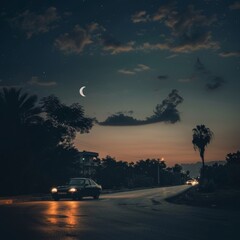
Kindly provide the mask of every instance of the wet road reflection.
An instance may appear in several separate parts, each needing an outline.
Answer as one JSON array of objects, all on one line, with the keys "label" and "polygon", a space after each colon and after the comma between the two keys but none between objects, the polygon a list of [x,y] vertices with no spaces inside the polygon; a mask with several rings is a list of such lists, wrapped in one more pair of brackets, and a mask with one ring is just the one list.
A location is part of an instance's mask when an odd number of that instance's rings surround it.
[{"label": "wet road reflection", "polygon": [[237,227],[239,224],[239,212],[202,208],[171,204],[164,202],[162,198],[171,196],[180,192],[189,187],[187,186],[176,186],[178,187],[158,188],[111,194],[103,194],[99,200],[94,200],[91,198],[84,199],[80,201],[63,200],[59,201],[39,201],[5,205],[0,206],[0,239],[8,240],[16,240],[20,239],[29,240],[103,240],[109,239],[120,240],[126,239],[136,240],[147,240],[145,239],[157,240],[161,239],[168,240],[173,240],[180,239],[191,240],[216,239],[220,240],[231,239],[236,239]]},{"label": "wet road reflection", "polygon": [[49,202],[45,211],[43,214],[46,218],[48,222],[52,224],[60,227],[64,227],[73,228],[81,224],[81,202],[71,201],[53,202]]}]

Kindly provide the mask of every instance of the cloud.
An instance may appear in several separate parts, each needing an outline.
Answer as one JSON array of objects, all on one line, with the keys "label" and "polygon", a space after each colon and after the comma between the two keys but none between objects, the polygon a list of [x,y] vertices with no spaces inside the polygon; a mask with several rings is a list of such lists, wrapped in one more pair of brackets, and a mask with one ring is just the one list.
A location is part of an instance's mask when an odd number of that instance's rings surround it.
[{"label": "cloud", "polygon": [[204,49],[211,49],[216,50],[220,48],[220,47],[219,43],[212,40],[212,35],[211,31],[206,32],[194,31],[196,32],[190,34],[190,35],[187,34],[183,34],[180,39],[180,42],[176,44],[169,45],[169,50],[173,52],[180,53],[187,53]]},{"label": "cloud", "polygon": [[150,70],[150,67],[146,65],[142,64],[138,64],[136,69],[135,67],[134,70],[136,72],[138,72],[146,71]]},{"label": "cloud", "polygon": [[212,25],[213,23],[217,21],[216,15],[208,17],[204,15],[203,14],[201,10],[195,10],[194,6],[193,5],[189,5],[184,11],[170,11],[165,21],[165,25],[172,30],[172,35],[177,36],[183,36],[181,35],[186,34],[189,36],[193,34],[194,34],[195,30],[201,28]]},{"label": "cloud", "polygon": [[134,126],[150,124],[161,122],[169,123],[173,124],[179,121],[180,121],[180,114],[178,110],[177,111],[177,106],[183,102],[183,98],[179,95],[177,90],[175,89],[171,91],[171,92],[166,99],[163,100],[161,104],[158,104],[155,108],[155,110],[152,116],[148,117],[144,120],[140,120],[135,118],[131,116],[129,116],[122,112],[117,113],[110,116],[104,121],[103,122],[99,122],[100,125],[107,126]]},{"label": "cloud", "polygon": [[85,28],[78,25],[75,25],[72,31],[70,32],[65,33],[61,35],[56,39],[55,40],[54,44],[56,48],[65,53],[68,54],[74,53],[75,54],[81,54],[85,48],[86,47],[91,44],[99,42],[98,38],[102,33],[102,32],[106,31],[104,27],[100,25],[96,22],[91,22],[93,23],[88,24]]},{"label": "cloud", "polygon": [[205,66],[199,58],[197,58],[196,63],[195,61],[194,68],[195,72],[203,74],[210,74],[209,70],[207,70]]},{"label": "cloud", "polygon": [[168,3],[165,3],[167,4],[161,6],[156,13],[153,14],[152,19],[154,21],[161,21],[167,17],[174,9],[174,3],[172,2]]},{"label": "cloud", "polygon": [[140,11],[138,12],[133,15],[132,15],[131,19],[133,23],[135,23],[146,22],[150,20],[149,17],[150,16],[146,14],[146,11]]},{"label": "cloud", "polygon": [[197,78],[202,79],[209,80],[207,79],[212,78],[212,74],[211,72],[200,59],[199,56],[196,60],[196,61],[194,65],[194,72],[193,76],[191,76],[192,78],[197,79]]},{"label": "cloud", "polygon": [[160,43],[152,44],[148,42],[145,42],[144,44],[137,48],[140,50],[169,50],[169,45],[166,43]]},{"label": "cloud", "polygon": [[130,75],[134,75],[139,72],[147,71],[151,69],[149,66],[142,64],[138,64],[136,68],[135,66],[135,68],[130,70],[126,69],[122,69],[118,70],[118,72],[123,74]]},{"label": "cloud", "polygon": [[87,46],[92,45],[99,47],[104,51],[109,53],[113,55],[116,54],[133,51],[135,50],[134,46],[136,42],[130,41],[126,43],[122,43],[112,37],[105,34],[106,30],[105,28],[96,22],[92,22],[94,23],[89,24],[84,27],[78,26],[80,25],[75,25],[72,31],[65,33],[61,35],[55,40],[54,45],[60,50],[67,54],[73,53],[76,54],[81,54]]},{"label": "cloud", "polygon": [[103,46],[103,50],[109,52],[113,55],[116,54],[130,52],[136,49],[134,49],[135,42],[131,41],[127,43],[124,44],[117,40],[113,38],[108,36],[104,36],[103,38],[102,36],[102,41],[101,41]]},{"label": "cloud", "polygon": [[147,122],[150,123],[160,122],[175,123],[179,121],[180,121],[180,114],[176,107],[183,102],[184,99],[179,95],[177,90],[175,89],[174,88],[170,94],[169,94],[167,98],[162,101],[162,103],[157,105],[154,112],[154,115],[148,118],[147,117]]},{"label": "cloud", "polygon": [[157,78],[160,80],[164,80],[168,79],[168,76],[166,75],[159,75]]},{"label": "cloud", "polygon": [[204,49],[211,49],[215,50],[220,48],[219,42],[213,40],[212,33],[210,28],[217,20],[216,15],[210,16],[204,15],[202,10],[195,9],[193,5],[189,5],[185,8],[181,10],[178,9],[176,2],[171,1],[167,3],[162,5],[154,14],[149,14],[145,11],[141,11],[136,13],[132,15],[131,19],[133,23],[138,24],[149,22],[158,22],[166,27],[169,33],[169,34],[160,35],[164,38],[161,42],[153,43],[149,42],[145,42],[137,47],[135,44],[136,43],[124,45],[116,41],[111,39],[107,39],[104,44],[104,49],[110,51],[114,54],[121,52],[139,51],[143,51],[166,50],[174,53],[169,58],[175,57],[177,53],[187,53],[196,51]]},{"label": "cloud", "polygon": [[196,51],[203,49],[213,49],[215,50],[220,48],[220,44],[212,39],[212,33],[209,29],[211,25],[217,21],[216,15],[210,16],[205,16],[201,10],[196,10],[193,5],[189,5],[184,11],[177,11],[176,6],[176,2],[171,2],[161,6],[160,7],[157,12],[153,14],[149,17],[150,21],[158,21],[166,27],[169,31],[169,35],[165,37],[165,42],[151,44],[153,43],[146,42],[141,46],[137,49],[144,50],[168,50],[175,53],[186,53]]},{"label": "cloud", "polygon": [[238,1],[235,2],[229,6],[229,9],[232,10],[240,10],[240,2]]},{"label": "cloud", "polygon": [[214,75],[210,70],[205,67],[205,66],[199,58],[197,58],[197,59],[194,66],[194,74],[191,78],[203,80],[207,81],[207,83],[205,85],[206,89],[211,91],[216,90],[224,85],[225,81],[222,77]]},{"label": "cloud", "polygon": [[205,70],[205,66],[204,65],[200,60],[198,57],[195,63],[195,70],[198,71],[204,71]]},{"label": "cloud", "polygon": [[211,82],[206,84],[206,88],[211,91],[215,90],[221,87],[222,87],[222,86],[225,82],[225,81],[222,77],[216,76],[211,80]]},{"label": "cloud", "polygon": [[120,111],[115,114],[127,114],[131,115],[135,112],[132,110],[128,110],[130,111]]},{"label": "cloud", "polygon": [[168,56],[167,55],[166,59],[170,59],[174,58],[178,56],[177,54],[172,54]]},{"label": "cloud", "polygon": [[240,51],[224,51],[226,52],[221,52],[219,55],[222,57],[226,57],[224,58],[231,57],[239,57],[240,55]]},{"label": "cloud", "polygon": [[187,53],[200,50],[203,49],[214,49],[216,50],[220,48],[219,43],[217,42],[212,41],[212,36],[211,31],[203,33],[197,32],[194,34],[187,36],[189,35],[182,35],[179,41],[180,42],[171,41],[163,43],[152,44],[148,42],[146,42],[141,46],[137,48],[140,50],[168,50],[175,53]]},{"label": "cloud", "polygon": [[95,32],[99,32],[97,33],[101,32],[105,32],[106,30],[105,28],[98,23],[97,22],[93,22],[87,25],[88,32],[92,33]]},{"label": "cloud", "polygon": [[69,33],[65,33],[56,39],[54,44],[57,48],[65,53],[74,53],[78,54],[81,53],[86,46],[92,43],[91,37],[88,31],[82,28],[78,25],[75,25],[74,29]]},{"label": "cloud", "polygon": [[49,7],[45,12],[41,14],[37,14],[28,10],[25,11],[20,14],[16,17],[11,20],[13,24],[20,28],[21,29],[26,33],[28,39],[29,39],[34,35],[36,35],[48,32],[55,27],[54,23],[56,23],[60,18],[60,17],[57,13],[57,9],[54,7]]},{"label": "cloud", "polygon": [[139,120],[121,113],[119,114],[114,114],[110,116],[103,122],[99,122],[100,125],[105,126],[132,126],[141,125],[145,124],[143,120]]},{"label": "cloud", "polygon": [[39,77],[35,76],[33,76],[29,82],[28,83],[28,84],[33,85],[39,86],[42,87],[48,87],[55,86],[57,83],[54,81],[47,81],[49,82],[44,81],[44,82],[39,79]]},{"label": "cloud", "polygon": [[122,69],[118,70],[119,73],[127,75],[133,75],[137,74],[133,71],[124,69]]}]

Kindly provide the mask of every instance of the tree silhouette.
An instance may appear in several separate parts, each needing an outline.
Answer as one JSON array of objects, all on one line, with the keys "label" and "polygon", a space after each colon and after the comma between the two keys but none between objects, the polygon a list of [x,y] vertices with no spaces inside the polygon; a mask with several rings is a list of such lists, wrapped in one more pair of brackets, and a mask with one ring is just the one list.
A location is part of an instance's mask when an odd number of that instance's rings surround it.
[{"label": "tree silhouette", "polygon": [[226,160],[229,166],[230,165],[240,164],[240,151],[235,152],[237,153],[231,153],[227,154],[226,159]]},{"label": "tree silhouette", "polygon": [[[210,166],[209,165],[205,167],[205,180],[207,180],[209,186],[204,186],[208,191],[212,191],[215,189],[220,188],[229,189],[233,189],[235,188],[239,190],[240,186],[240,152],[239,150],[236,152],[227,154],[226,157],[226,163],[221,162],[217,163],[217,162]],[[233,197],[237,199],[239,198],[235,197]],[[235,201],[234,199],[232,203]]]},{"label": "tree silhouette", "polygon": [[[12,191],[19,192],[20,184],[24,186],[24,177],[25,179],[27,169],[31,166],[30,159],[32,159],[31,145],[32,141],[29,136],[32,128],[41,123],[43,119],[40,115],[42,109],[37,104],[37,96],[23,93],[21,89],[11,88],[3,88],[0,92],[0,130],[1,134],[0,143],[0,161],[1,167],[0,171],[1,179],[1,191],[8,190],[9,185]],[[22,179],[18,180],[16,185],[16,179]],[[4,182],[8,182],[7,186]]]},{"label": "tree silhouette", "polygon": [[43,111],[45,114],[48,121],[53,125],[59,129],[59,131],[65,132],[64,136],[63,137],[62,142],[67,143],[67,144],[72,142],[72,141],[75,137],[77,132],[82,133],[88,133],[93,126],[93,121],[94,119],[86,117],[84,114],[84,110],[80,104],[76,103],[72,104],[68,106],[62,103],[61,102],[56,96],[52,95],[43,98],[41,102]]},{"label": "tree silhouette", "polygon": [[195,129],[194,127],[192,130],[193,132],[193,136],[192,143],[195,151],[197,150],[199,151],[202,162],[202,178],[204,178],[205,162],[204,156],[205,150],[207,146],[212,140],[213,136],[213,132],[208,128],[204,125],[197,125]]},{"label": "tree silhouette", "polygon": [[37,96],[35,95],[30,95],[26,93],[22,93],[22,89],[9,88],[11,89],[5,88],[4,87],[2,91],[0,94],[0,99],[1,119],[0,117],[1,124],[11,124],[16,127],[20,125],[26,124],[30,124],[35,123],[41,120],[41,118],[39,115],[41,112],[41,108],[38,106],[36,106],[37,100]]},{"label": "tree silhouette", "polygon": [[77,133],[85,133],[89,132],[93,125],[93,119],[85,117],[84,110],[79,104],[66,105],[53,95],[48,97],[43,98],[39,103],[36,95],[31,95],[23,93],[21,89],[11,88],[3,88],[0,92],[0,131],[1,135],[0,140],[0,194],[12,194],[29,193],[35,191],[44,191],[50,187],[53,183],[62,182],[72,174],[78,157],[78,150],[73,146],[73,141]]},{"label": "tree silhouette", "polygon": [[40,114],[42,112],[41,107],[37,105],[37,95],[30,95],[26,93],[22,93],[22,89],[8,88],[3,88],[0,94],[0,129],[1,133],[0,144],[1,155],[5,152],[9,156],[15,154],[16,156],[22,152],[28,147],[29,141],[27,141],[27,136],[33,126],[40,124],[43,120]]},{"label": "tree silhouette", "polygon": [[172,167],[173,172],[177,173],[181,173],[182,169],[182,166],[178,164],[175,164],[173,168]]}]

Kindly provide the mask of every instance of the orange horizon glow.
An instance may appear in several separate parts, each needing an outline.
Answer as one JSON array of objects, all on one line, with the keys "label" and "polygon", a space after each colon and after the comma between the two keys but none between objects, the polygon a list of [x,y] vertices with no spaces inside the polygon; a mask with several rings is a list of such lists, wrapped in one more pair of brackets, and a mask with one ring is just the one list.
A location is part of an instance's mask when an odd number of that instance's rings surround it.
[{"label": "orange horizon glow", "polygon": [[[191,128],[186,135],[186,131],[184,127],[180,128],[177,126],[161,125],[161,132],[156,130],[160,126],[156,124],[152,125],[139,127],[107,127],[95,126],[89,134],[78,135],[75,141],[75,145],[81,152],[82,150],[98,152],[101,159],[108,155],[115,158],[118,161],[135,162],[139,160],[150,159],[162,159],[166,162],[167,166],[171,166],[177,163],[193,163],[201,161],[198,151],[194,151],[192,143],[192,137]],[[230,152],[235,152],[237,149],[237,144],[234,146],[228,145],[219,138],[214,138],[212,142],[205,151],[205,162],[212,161],[225,160],[226,155]]]}]

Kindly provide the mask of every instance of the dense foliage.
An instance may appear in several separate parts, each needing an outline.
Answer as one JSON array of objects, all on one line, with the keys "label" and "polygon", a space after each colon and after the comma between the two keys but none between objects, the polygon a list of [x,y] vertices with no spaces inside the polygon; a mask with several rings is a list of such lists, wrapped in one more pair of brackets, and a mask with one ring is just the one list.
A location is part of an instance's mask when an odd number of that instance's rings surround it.
[{"label": "dense foliage", "polygon": [[238,152],[227,154],[226,159],[226,164],[223,164],[225,165],[215,163],[214,165],[205,167],[205,177],[207,181],[207,188],[209,188],[209,190],[213,190],[216,188],[223,188],[221,187],[228,188],[239,188],[240,186],[240,151],[236,151]]},{"label": "dense foliage", "polygon": [[130,163],[123,161],[116,161],[113,157],[108,156],[102,160],[98,160],[99,162],[96,172],[92,177],[100,183],[101,183],[104,188],[122,188],[145,187],[158,186],[176,185],[183,184],[188,178],[188,174],[182,172],[182,167],[177,164],[173,168],[168,167],[167,169],[165,162],[157,159],[152,159],[140,160],[135,163],[132,162]]},{"label": "dense foliage", "polygon": [[50,184],[67,178],[71,176],[71,170],[78,155],[78,151],[74,147],[72,142],[77,132],[84,133],[89,131],[93,124],[93,120],[84,116],[84,112],[81,106],[77,104],[73,104],[68,106],[60,102],[58,98],[54,96],[47,97],[38,102],[37,96],[23,93],[21,89],[9,88],[3,88],[0,94],[0,131],[1,135],[0,140],[0,194],[16,194],[46,190]]}]

